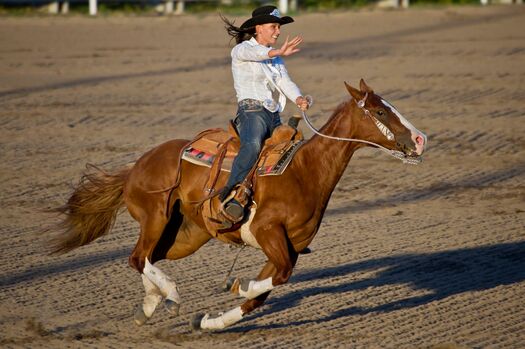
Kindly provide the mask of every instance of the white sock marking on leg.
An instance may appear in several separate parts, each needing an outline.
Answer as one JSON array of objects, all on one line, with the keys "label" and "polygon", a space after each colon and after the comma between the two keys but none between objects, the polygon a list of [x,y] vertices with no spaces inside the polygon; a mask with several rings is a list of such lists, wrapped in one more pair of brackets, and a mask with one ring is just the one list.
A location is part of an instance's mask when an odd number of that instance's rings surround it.
[{"label": "white sock marking on leg", "polygon": [[259,281],[252,280],[249,284],[247,291],[243,290],[239,286],[239,295],[248,299],[253,299],[260,295],[269,291],[273,289],[274,287],[272,283],[272,277]]},{"label": "white sock marking on leg", "polygon": [[162,296],[159,289],[150,281],[146,275],[142,274],[141,276],[146,293],[146,294],[143,300],[143,311],[146,317],[150,318],[153,314],[155,310],[158,305],[162,300]]},{"label": "white sock marking on leg", "polygon": [[202,329],[208,329],[212,330],[223,329],[236,323],[242,319],[243,314],[240,306],[227,312],[222,314],[215,318],[210,318],[209,314],[206,314],[201,321],[200,325]]},{"label": "white sock marking on leg", "polygon": [[145,266],[143,272],[151,282],[157,286],[160,290],[162,294],[166,298],[171,300],[179,304],[181,302],[177,287],[175,282],[166,275],[158,268],[152,265],[146,257]]}]

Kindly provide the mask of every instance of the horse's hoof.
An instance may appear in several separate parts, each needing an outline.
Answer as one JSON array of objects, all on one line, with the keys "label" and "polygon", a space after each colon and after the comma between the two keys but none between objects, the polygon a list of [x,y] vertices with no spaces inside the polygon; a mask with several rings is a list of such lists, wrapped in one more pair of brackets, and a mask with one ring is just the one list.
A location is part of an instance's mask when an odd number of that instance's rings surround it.
[{"label": "horse's hoof", "polygon": [[198,331],[202,329],[201,326],[201,322],[205,315],[203,314],[196,314],[190,321],[190,326],[193,331]]},{"label": "horse's hoof", "polygon": [[179,304],[172,300],[168,299],[166,299],[164,303],[166,309],[169,313],[174,315],[177,316],[179,315],[180,304]]},{"label": "horse's hoof", "polygon": [[141,305],[139,305],[136,310],[134,316],[134,321],[136,325],[141,326],[145,324],[148,320],[149,319],[145,314],[143,310]]},{"label": "horse's hoof", "polygon": [[306,247],[303,250],[299,251],[299,254],[308,254],[312,253],[312,250],[310,248]]},{"label": "horse's hoof", "polygon": [[229,292],[231,289],[236,279],[237,278],[231,277],[230,276],[222,285],[220,291],[225,292]]}]

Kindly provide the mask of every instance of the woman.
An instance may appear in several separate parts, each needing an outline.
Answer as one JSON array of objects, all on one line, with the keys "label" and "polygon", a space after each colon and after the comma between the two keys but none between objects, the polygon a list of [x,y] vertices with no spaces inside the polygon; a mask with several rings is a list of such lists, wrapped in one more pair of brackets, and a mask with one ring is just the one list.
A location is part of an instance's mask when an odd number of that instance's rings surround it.
[{"label": "woman", "polygon": [[276,50],[273,46],[280,35],[280,26],[294,21],[290,16],[281,17],[278,9],[274,6],[263,6],[254,10],[251,18],[238,27],[223,17],[228,34],[234,38],[237,44],[231,51],[233,80],[238,102],[238,109],[235,124],[239,133],[241,144],[239,152],[234,160],[229,180],[219,197],[222,203],[222,211],[226,218],[234,223],[240,221],[244,214],[244,207],[234,199],[229,198],[230,191],[245,179],[257,160],[265,139],[269,138],[275,128],[281,124],[279,112],[283,111],[287,97],[304,111],[308,109],[308,102],[302,95],[298,87],[289,77],[281,57],[293,55],[299,51],[298,45],[303,41],[298,35],[291,40],[287,37],[282,46]]}]

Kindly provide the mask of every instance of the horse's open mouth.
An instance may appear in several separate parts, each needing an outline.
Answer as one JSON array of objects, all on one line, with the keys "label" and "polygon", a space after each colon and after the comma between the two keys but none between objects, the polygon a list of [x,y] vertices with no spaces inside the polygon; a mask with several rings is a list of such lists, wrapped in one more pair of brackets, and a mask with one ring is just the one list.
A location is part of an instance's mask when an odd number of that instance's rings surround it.
[{"label": "horse's open mouth", "polygon": [[423,157],[420,155],[416,155],[412,156],[407,156],[407,158],[408,160],[413,162],[417,164],[421,163],[423,161]]}]

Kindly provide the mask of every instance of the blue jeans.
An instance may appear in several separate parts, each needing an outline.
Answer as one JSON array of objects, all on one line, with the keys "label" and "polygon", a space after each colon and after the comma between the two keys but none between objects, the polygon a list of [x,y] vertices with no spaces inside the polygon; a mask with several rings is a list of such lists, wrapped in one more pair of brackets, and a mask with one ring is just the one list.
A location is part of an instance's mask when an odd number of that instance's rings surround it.
[{"label": "blue jeans", "polygon": [[281,125],[280,115],[277,111],[273,113],[264,108],[261,102],[250,99],[246,99],[239,102],[237,114],[234,121],[240,136],[241,143],[239,152],[233,162],[232,169],[229,179],[226,185],[227,191],[231,190],[234,186],[242,182],[256,163],[265,140],[270,137],[275,128]]}]

